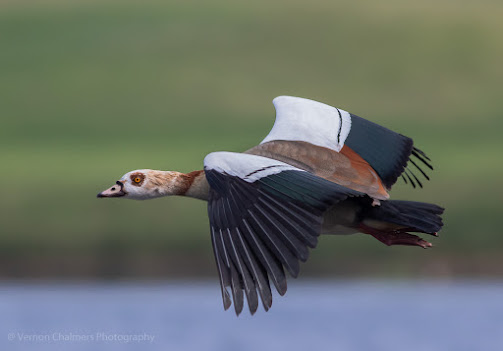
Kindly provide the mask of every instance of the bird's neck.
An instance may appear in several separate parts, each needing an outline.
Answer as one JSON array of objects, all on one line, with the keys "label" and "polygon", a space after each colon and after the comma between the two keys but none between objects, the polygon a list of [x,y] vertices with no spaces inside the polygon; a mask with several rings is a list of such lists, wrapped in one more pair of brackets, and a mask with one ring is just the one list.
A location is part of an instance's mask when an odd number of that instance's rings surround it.
[{"label": "bird's neck", "polygon": [[159,170],[155,177],[159,180],[155,185],[158,186],[158,191],[161,196],[174,195],[190,197],[208,201],[209,187],[203,170],[198,170],[187,173],[172,171],[163,172]]}]

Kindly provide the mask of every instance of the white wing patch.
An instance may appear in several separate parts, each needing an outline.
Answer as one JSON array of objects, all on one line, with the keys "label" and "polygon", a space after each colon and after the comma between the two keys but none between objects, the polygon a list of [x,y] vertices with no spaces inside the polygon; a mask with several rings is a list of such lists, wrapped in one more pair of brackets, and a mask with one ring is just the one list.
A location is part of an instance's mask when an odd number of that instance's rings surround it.
[{"label": "white wing patch", "polygon": [[276,111],[276,119],[273,127],[269,134],[262,142],[263,143],[275,140],[304,141],[319,146],[331,149],[339,152],[342,148],[351,128],[351,118],[349,112],[315,101],[302,98],[287,96],[278,96],[273,101]]},{"label": "white wing patch", "polygon": [[227,152],[214,152],[207,155],[204,160],[204,165],[206,169],[213,170],[233,176],[237,176],[242,179],[250,183],[252,183],[262,178],[288,170],[304,171],[300,169],[279,161],[260,156],[239,153]]}]

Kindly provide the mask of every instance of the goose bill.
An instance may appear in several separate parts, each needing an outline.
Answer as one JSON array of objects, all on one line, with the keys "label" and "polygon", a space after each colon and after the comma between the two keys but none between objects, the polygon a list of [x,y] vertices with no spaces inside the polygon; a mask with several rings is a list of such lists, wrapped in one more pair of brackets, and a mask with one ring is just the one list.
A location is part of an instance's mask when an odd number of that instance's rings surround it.
[{"label": "goose bill", "polygon": [[124,196],[127,194],[124,190],[124,186],[123,182],[117,181],[115,185],[101,192],[97,195],[98,198],[113,197],[119,197]]}]

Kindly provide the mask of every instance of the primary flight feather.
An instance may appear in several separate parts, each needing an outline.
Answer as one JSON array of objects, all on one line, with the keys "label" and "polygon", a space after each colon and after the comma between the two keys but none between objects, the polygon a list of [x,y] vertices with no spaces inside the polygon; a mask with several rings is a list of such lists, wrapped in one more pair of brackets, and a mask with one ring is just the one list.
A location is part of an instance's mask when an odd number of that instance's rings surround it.
[{"label": "primary flight feather", "polygon": [[[128,172],[110,188],[98,194],[98,198],[119,197],[142,200],[172,195],[187,196],[207,201],[211,239],[220,280],[224,308],[228,309],[233,301],[236,314],[243,310],[245,296],[252,314],[256,312],[260,299],[265,310],[272,306],[271,282],[281,296],[287,289],[285,269],[293,278],[299,274],[299,263],[308,260],[309,248],[316,247],[319,234],[334,234],[367,233],[387,245],[409,245],[427,248],[432,244],[409,232],[415,232],[436,235],[443,225],[441,218],[444,209],[434,204],[408,201],[389,200],[388,192],[399,177],[413,186],[423,186],[420,177],[430,179],[423,168],[433,169],[429,158],[413,145],[412,139],[345,111],[316,101],[296,97],[280,96],[272,101],[276,109],[276,121],[271,131],[260,144],[243,153],[213,152],[204,158],[204,170],[187,173],[144,169]],[[409,164],[414,167],[418,174],[411,170]]]}]

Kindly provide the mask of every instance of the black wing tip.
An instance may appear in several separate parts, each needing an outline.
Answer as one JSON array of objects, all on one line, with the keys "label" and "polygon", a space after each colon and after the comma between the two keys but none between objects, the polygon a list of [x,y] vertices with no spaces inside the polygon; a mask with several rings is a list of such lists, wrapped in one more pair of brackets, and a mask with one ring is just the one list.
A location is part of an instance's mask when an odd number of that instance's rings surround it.
[{"label": "black wing tip", "polygon": [[421,150],[415,147],[413,147],[413,151],[414,151],[420,154],[426,159],[429,161],[431,161],[431,159]]},{"label": "black wing tip", "polygon": [[243,309],[243,304],[241,304],[234,302],[234,305],[236,316],[239,316],[241,313]]},{"label": "black wing tip", "polygon": [[423,165],[431,170],[435,170],[431,163],[431,159],[427,156],[425,152],[415,147],[411,138],[402,135],[404,139],[400,158],[397,163],[393,171],[388,175],[381,179],[386,188],[391,189],[400,176],[406,184],[410,184],[414,188],[418,187],[423,189],[423,183],[416,174],[412,171],[412,167],[420,173],[426,180],[430,181],[430,176],[426,173],[422,167]]},{"label": "black wing tip", "polygon": [[262,297],[262,303],[263,307],[266,312],[271,308],[273,300],[272,294],[271,293],[270,298],[264,299],[264,297]]},{"label": "black wing tip", "polygon": [[249,303],[249,310],[251,315],[253,316],[256,312],[258,308],[258,304],[256,305],[251,306]]},{"label": "black wing tip", "polygon": [[222,296],[223,306],[225,311],[228,310],[231,306],[232,305],[232,301],[228,292],[226,288],[224,286],[222,281],[221,283]]},{"label": "black wing tip", "polygon": [[[250,314],[252,317],[258,311],[259,303],[259,299],[249,299],[247,293],[247,303]],[[272,305],[273,299],[271,293],[270,297],[261,296],[260,300],[261,300],[264,311],[268,312]],[[234,300],[234,308],[236,316],[240,316],[243,311],[244,304],[238,305]],[[232,304],[232,300],[230,299],[224,302],[224,310],[227,311]],[[285,292],[279,294],[282,296],[286,293]]]},{"label": "black wing tip", "polygon": [[[408,179],[411,185],[416,189],[416,184],[421,188],[423,188],[423,185],[416,174],[413,172],[410,166],[411,165],[428,181],[430,180],[430,176],[421,168],[420,163],[425,166],[431,170],[435,170],[431,164],[431,159],[421,150],[415,147],[413,147],[409,156],[408,157],[408,163],[401,175],[403,180],[407,184],[407,180]],[[405,173],[407,179],[403,175]],[[415,157],[415,159],[412,158]]]},{"label": "black wing tip", "polygon": [[[417,186],[422,187],[422,182],[410,169],[409,165],[416,167],[421,174],[428,180],[429,176],[418,165],[422,163],[426,167],[433,170],[430,159],[425,152],[414,146],[413,139],[355,115],[351,113],[352,125],[351,131],[346,140],[345,144],[357,153],[373,167],[385,187],[389,190],[394,185],[401,176],[408,183],[415,187]],[[407,169],[410,173],[409,180],[403,174]],[[413,163],[412,156],[417,159],[415,166]]]}]

